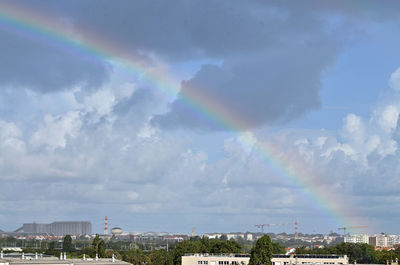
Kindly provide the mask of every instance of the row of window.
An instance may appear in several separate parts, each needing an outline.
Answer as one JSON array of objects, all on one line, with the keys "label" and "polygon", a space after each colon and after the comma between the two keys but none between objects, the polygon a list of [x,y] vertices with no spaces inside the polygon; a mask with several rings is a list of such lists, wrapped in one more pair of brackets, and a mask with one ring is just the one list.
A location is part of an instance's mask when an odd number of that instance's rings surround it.
[{"label": "row of window", "polygon": [[[218,265],[238,265],[240,264],[236,261],[232,261],[231,263],[228,261],[220,261],[219,260]],[[208,265],[208,261],[198,261],[198,265]],[[211,262],[214,263],[215,265],[215,262]]]},{"label": "row of window", "polygon": [[[309,261],[311,262],[301,262],[301,264],[305,264],[305,265],[309,264],[320,265],[322,264],[327,265],[334,264],[339,265],[343,265],[343,263],[341,262],[335,263],[337,262],[325,262],[321,263],[319,262],[315,262]],[[280,263],[280,262],[272,262],[273,265],[281,264]],[[289,262],[283,262],[283,265],[289,265]],[[291,264],[293,264],[292,262]]]}]

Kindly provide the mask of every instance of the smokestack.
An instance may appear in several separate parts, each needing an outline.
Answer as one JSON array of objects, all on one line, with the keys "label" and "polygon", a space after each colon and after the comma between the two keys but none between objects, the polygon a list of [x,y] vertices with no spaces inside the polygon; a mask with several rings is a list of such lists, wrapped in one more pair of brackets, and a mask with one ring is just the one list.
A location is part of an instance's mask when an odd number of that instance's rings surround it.
[{"label": "smokestack", "polygon": [[106,215],[105,217],[104,221],[105,219],[104,226],[104,235],[107,235],[108,233],[108,219]]}]

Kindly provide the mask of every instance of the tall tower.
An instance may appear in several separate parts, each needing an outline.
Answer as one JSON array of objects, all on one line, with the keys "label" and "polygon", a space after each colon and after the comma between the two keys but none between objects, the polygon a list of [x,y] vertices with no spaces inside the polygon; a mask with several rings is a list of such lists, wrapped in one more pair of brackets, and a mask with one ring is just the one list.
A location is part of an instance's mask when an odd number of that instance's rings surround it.
[{"label": "tall tower", "polygon": [[294,223],[295,233],[295,239],[299,238],[298,237],[298,222],[296,219]]},{"label": "tall tower", "polygon": [[105,216],[104,223],[104,234],[107,235],[108,233],[108,220],[107,216]]}]

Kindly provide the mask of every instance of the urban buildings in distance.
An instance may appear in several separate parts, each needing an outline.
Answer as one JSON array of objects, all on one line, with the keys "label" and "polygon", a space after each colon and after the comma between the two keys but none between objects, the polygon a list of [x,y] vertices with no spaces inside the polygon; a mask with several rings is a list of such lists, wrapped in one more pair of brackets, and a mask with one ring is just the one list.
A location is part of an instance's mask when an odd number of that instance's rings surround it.
[{"label": "urban buildings in distance", "polygon": [[353,243],[366,243],[374,246],[377,248],[391,248],[397,245],[400,245],[400,235],[394,235],[386,234],[382,233],[382,234],[375,235],[359,234],[353,235],[349,235],[344,237],[344,242]]},{"label": "urban buildings in distance", "polygon": [[92,234],[92,226],[91,222],[87,221],[63,221],[59,222],[54,222],[49,224],[29,223],[24,223],[22,227],[16,230],[15,232],[21,232],[29,234],[49,234],[59,236],[63,236],[68,234],[71,235],[88,235]]}]

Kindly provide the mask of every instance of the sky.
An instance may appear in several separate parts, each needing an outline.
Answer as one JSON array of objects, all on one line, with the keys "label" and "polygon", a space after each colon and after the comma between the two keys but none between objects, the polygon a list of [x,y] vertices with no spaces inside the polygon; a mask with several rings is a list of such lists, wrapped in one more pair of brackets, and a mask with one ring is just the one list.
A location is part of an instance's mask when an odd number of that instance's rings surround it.
[{"label": "sky", "polygon": [[49,223],[54,221],[87,220],[92,222],[94,232],[102,233],[104,217],[108,216],[110,226],[133,232],[145,231],[190,233],[194,226],[197,233],[241,231],[258,231],[254,224],[287,223],[291,225],[268,228],[268,232],[294,232],[294,221],[299,221],[299,232],[338,232],[338,227],[360,225],[368,227],[351,233],[400,233],[400,121],[400,21],[397,15],[400,1],[386,1],[384,5],[373,0],[335,1],[224,1],[180,0],[176,1],[30,0],[0,0],[0,230],[13,231],[26,222]]}]

